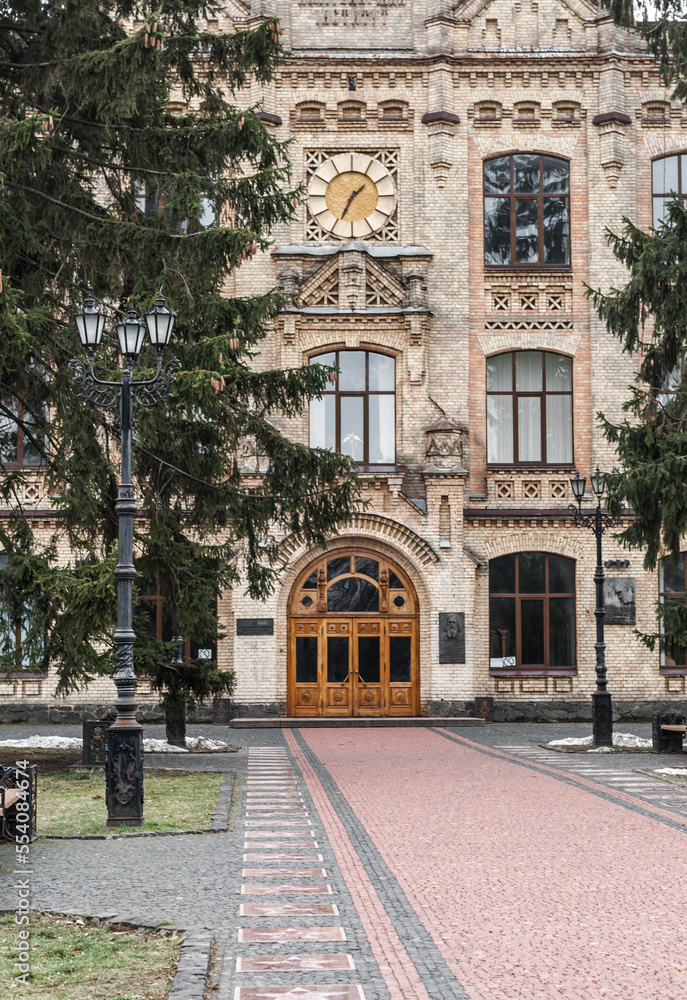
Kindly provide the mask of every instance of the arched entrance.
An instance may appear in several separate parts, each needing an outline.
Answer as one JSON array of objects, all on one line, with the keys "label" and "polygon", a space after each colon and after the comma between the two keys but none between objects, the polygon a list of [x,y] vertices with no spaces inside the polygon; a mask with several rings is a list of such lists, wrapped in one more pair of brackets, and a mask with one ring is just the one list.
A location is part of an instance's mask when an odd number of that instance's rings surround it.
[{"label": "arched entrance", "polygon": [[288,712],[290,716],[417,716],[419,708],[418,604],[415,589],[406,574],[396,565],[372,550],[352,548],[331,551],[309,565],[299,576],[291,592],[289,603]]}]

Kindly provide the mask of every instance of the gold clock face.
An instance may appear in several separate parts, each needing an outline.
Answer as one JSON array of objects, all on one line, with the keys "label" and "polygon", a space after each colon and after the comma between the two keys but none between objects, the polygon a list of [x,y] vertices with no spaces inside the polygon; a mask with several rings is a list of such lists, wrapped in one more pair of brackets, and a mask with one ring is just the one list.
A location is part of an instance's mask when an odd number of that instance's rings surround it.
[{"label": "gold clock face", "polygon": [[328,208],[337,219],[342,220],[346,219],[351,222],[356,222],[366,218],[375,210],[379,199],[378,191],[373,181],[365,174],[351,171],[337,175],[331,180],[326,189],[325,200]]},{"label": "gold clock face", "polygon": [[396,192],[393,179],[386,166],[377,159],[367,154],[357,153],[339,153],[320,164],[310,180],[308,195],[308,205],[310,213],[322,229],[342,238],[364,238],[381,229],[391,216],[396,206]]}]

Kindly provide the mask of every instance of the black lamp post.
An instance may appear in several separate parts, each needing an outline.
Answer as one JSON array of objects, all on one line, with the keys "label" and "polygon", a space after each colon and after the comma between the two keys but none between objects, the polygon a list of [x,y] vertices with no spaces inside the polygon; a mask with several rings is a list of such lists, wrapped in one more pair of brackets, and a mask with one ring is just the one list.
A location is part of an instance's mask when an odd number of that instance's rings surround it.
[{"label": "black lamp post", "polygon": [[588,514],[582,511],[582,501],[585,494],[586,478],[577,474],[570,482],[578,506],[572,504],[568,506],[572,512],[576,525],[591,528],[596,538],[597,563],[594,578],[596,589],[596,606],[595,610],[596,624],[596,691],[592,694],[593,734],[593,742],[595,746],[613,746],[613,728],[611,695],[607,688],[607,671],[605,659],[604,620],[605,616],[604,575],[602,556],[602,535],[607,528],[617,526],[621,520],[620,516],[612,516],[601,510],[601,498],[605,489],[605,480],[597,465],[596,472],[589,476],[592,488],[597,500],[596,510]]},{"label": "black lamp post", "polygon": [[[162,354],[171,337],[177,313],[166,310],[161,293],[154,308],[145,314],[145,322],[141,321],[132,309],[116,328],[120,350],[125,359],[125,366],[118,382],[102,381],[94,375],[94,354],[102,339],[106,315],[96,308],[90,294],[86,299],[83,310],[75,315],[77,330],[88,355],[88,370],[80,359],[72,359],[68,365],[80,387],[83,398],[105,409],[118,409],[121,431],[121,477],[116,505],[119,525],[118,562],[115,571],[117,586],[117,626],[114,636],[116,651],[116,669],[114,680],[117,692],[117,718],[107,732],[106,796],[108,813],[107,826],[143,826],[143,776],[142,727],[136,720],[136,680],[133,657],[133,584],[136,574],[133,558],[133,540],[134,518],[137,509],[131,477],[132,413],[135,406],[149,408],[169,398],[171,381],[182,364],[175,358],[169,361],[162,372]],[[146,334],[157,352],[157,370],[154,379],[136,381],[132,378],[134,366],[143,346]]]}]

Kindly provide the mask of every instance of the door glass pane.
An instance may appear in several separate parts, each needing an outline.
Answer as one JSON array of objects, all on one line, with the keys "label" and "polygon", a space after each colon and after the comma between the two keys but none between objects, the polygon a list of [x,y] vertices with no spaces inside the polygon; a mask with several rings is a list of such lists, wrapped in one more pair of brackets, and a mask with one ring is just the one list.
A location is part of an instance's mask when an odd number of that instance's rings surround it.
[{"label": "door glass pane", "polygon": [[512,353],[496,355],[487,358],[486,362],[487,374],[487,390],[493,392],[507,392],[512,391]]},{"label": "door glass pane", "polygon": [[343,574],[350,572],[350,555],[329,560],[327,564],[327,580],[330,581]]},{"label": "door glass pane", "polygon": [[513,397],[509,395],[487,395],[487,450],[489,463],[512,463],[514,459],[513,440]]},{"label": "door glass pane", "polygon": [[541,461],[541,396],[522,396],[517,399],[518,407],[518,458],[520,462],[533,461],[537,462]]},{"label": "door glass pane", "polygon": [[368,459],[371,464],[393,464],[395,460],[395,395],[369,395],[369,434]]},{"label": "door glass pane", "polygon": [[505,667],[516,667],[515,597],[491,597],[490,602],[490,667],[498,669]]},{"label": "door glass pane", "polygon": [[411,636],[392,636],[389,641],[390,645],[390,657],[389,661],[390,669],[390,683],[409,683],[411,680]]},{"label": "door glass pane", "polygon": [[538,199],[516,199],[516,263],[538,263],[539,253],[538,242],[539,238],[538,221]]},{"label": "door glass pane", "polygon": [[678,193],[678,156],[671,156],[662,158],[653,162],[652,167],[652,185],[654,194],[667,194],[671,192]]},{"label": "door glass pane", "polygon": [[485,194],[508,194],[510,191],[510,156],[504,156],[484,161],[484,188]]},{"label": "door glass pane", "polygon": [[516,391],[540,392],[543,388],[542,373],[542,351],[522,351],[516,353]]},{"label": "door glass pane", "polygon": [[485,198],[484,219],[485,265],[506,265],[511,263],[511,241],[510,198]]},{"label": "door glass pane", "polygon": [[571,594],[575,592],[575,561],[564,557],[549,555],[549,593],[564,593]]},{"label": "door glass pane", "polygon": [[[337,367],[336,362],[336,356],[335,352],[329,352],[327,353],[318,355],[314,357],[310,358],[309,364],[319,364],[331,367]],[[325,390],[323,391],[331,392],[335,392],[335,382],[329,381]]]},{"label": "door glass pane", "polygon": [[328,612],[342,613],[379,612],[379,593],[377,587],[369,581],[362,578],[347,577],[332,584],[329,588],[327,595],[327,608]]},{"label": "door glass pane", "polygon": [[680,555],[678,563],[675,565],[669,557],[663,560],[661,564],[661,573],[660,590],[663,592],[678,593],[685,593],[684,567],[684,555]]},{"label": "door glass pane", "polygon": [[296,683],[312,684],[316,684],[318,679],[317,662],[317,650],[318,640],[316,636],[310,637],[296,637]]},{"label": "door glass pane", "polygon": [[369,373],[369,390],[388,391],[394,391],[395,387],[395,359],[385,355],[371,353],[368,355]]},{"label": "door glass pane", "polygon": [[358,670],[361,680],[366,683],[380,683],[380,638],[377,636],[373,637],[369,636],[360,636],[358,639]]},{"label": "door glass pane", "polygon": [[313,397],[310,402],[310,447],[336,450],[336,423],[335,410],[336,398],[332,393],[318,399]]},{"label": "door glass pane", "polygon": [[544,600],[521,600],[521,635],[522,665],[544,665]]},{"label": "door glass pane", "polygon": [[378,580],[379,565],[377,561],[368,557],[355,556],[355,573],[362,574],[368,576],[375,580]]},{"label": "door glass pane", "polygon": [[328,683],[343,683],[346,679],[349,672],[349,641],[348,637],[335,636],[327,636],[327,679]]},{"label": "door glass pane", "polygon": [[395,573],[391,570],[389,570],[389,587],[393,589],[403,589],[405,585]]},{"label": "door glass pane", "polygon": [[575,665],[576,656],[575,645],[575,600],[571,597],[551,597],[549,603],[549,644],[550,666],[555,667],[571,667]]},{"label": "door glass pane", "polygon": [[546,459],[547,463],[572,464],[572,395],[547,395],[546,400],[546,443],[547,455]]},{"label": "door glass pane", "polygon": [[539,190],[539,155],[535,154],[520,154],[513,157],[514,189],[515,193],[537,193]]},{"label": "door glass pane", "polygon": [[340,373],[338,377],[339,389],[342,391],[350,391],[365,390],[365,352],[359,351],[341,351],[339,354],[339,363]]},{"label": "door glass pane", "polygon": [[544,193],[567,193],[568,189],[569,167],[568,162],[557,158],[543,156],[543,171],[544,175],[543,186]]},{"label": "door glass pane", "polygon": [[551,392],[558,391],[572,391],[572,362],[571,358],[566,356],[547,352],[544,356],[546,361],[546,383],[547,391]]},{"label": "door glass pane", "polygon": [[302,585],[304,589],[317,589],[317,571],[313,571],[307,579]]},{"label": "door glass pane", "polygon": [[364,457],[364,402],[363,397],[351,397],[341,396],[340,400],[341,410],[341,453],[350,457],[356,461],[362,461]]},{"label": "door glass pane", "polygon": [[537,552],[524,552],[519,554],[519,592],[543,594],[545,590],[545,554]]},{"label": "door glass pane", "polygon": [[569,248],[570,234],[568,204],[568,198],[561,198],[549,197],[544,199],[544,230],[543,234],[544,252],[544,264],[567,264],[569,260]]},{"label": "door glass pane", "polygon": [[515,563],[516,557],[514,554],[492,559],[489,564],[489,592],[492,594],[504,593],[515,594]]}]

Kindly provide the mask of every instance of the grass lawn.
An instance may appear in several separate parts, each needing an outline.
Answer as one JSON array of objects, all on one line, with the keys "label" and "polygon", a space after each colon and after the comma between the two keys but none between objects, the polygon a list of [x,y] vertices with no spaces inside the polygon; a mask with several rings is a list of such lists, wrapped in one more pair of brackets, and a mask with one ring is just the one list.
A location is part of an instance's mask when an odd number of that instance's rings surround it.
[{"label": "grass lawn", "polygon": [[[38,779],[38,835],[55,834],[63,835],[112,833],[118,831],[106,828],[105,773],[44,772],[39,764]],[[218,791],[223,778],[222,774],[193,773],[178,771],[156,771],[146,769],[144,773],[144,804],[145,830],[153,831],[198,828],[208,828],[216,805]],[[122,833],[129,828],[122,827]]]},{"label": "grass lawn", "polygon": [[80,924],[70,919],[47,916],[32,913],[28,924],[30,948],[30,972],[28,985],[16,980],[20,928],[15,924],[13,914],[0,921],[0,981],[4,984],[3,997],[25,997],[31,1000],[105,1000],[166,1000],[178,960],[180,941],[141,931],[119,930]]}]

